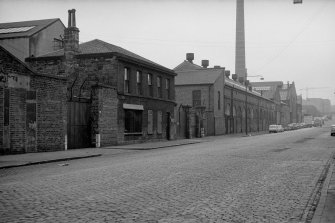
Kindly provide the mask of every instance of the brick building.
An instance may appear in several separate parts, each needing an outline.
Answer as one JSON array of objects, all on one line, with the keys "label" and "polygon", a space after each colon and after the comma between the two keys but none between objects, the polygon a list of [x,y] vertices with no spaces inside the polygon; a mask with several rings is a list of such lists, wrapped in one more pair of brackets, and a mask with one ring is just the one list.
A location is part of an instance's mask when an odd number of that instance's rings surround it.
[{"label": "brick building", "polygon": [[33,70],[40,73],[66,78],[67,95],[67,143],[70,148],[77,148],[88,147],[98,143],[102,146],[156,140],[170,139],[174,137],[173,118],[175,104],[174,99],[174,79],[176,74],[171,70],[122,48],[96,39],[79,45],[79,31],[75,23],[75,10],[69,10],[68,28],[64,30],[64,48],[38,57],[30,57],[25,60]]},{"label": "brick building", "polygon": [[[267,130],[269,124],[275,123],[275,112],[276,106],[272,100],[262,97],[260,93],[252,90],[252,88],[246,87],[243,78],[237,79],[237,75],[233,75],[233,79],[230,78],[230,71],[225,70],[225,68],[217,66],[213,68],[208,68],[209,61],[205,60],[202,61],[202,66],[193,64],[194,54],[188,53],[185,60],[174,69],[177,74],[175,87],[176,91],[176,100],[178,104],[176,111],[176,118],[178,118],[178,125],[177,129],[182,129],[191,132],[197,132],[198,120],[203,120],[203,127],[205,130],[205,135],[214,135],[240,133]],[[183,117],[184,115],[181,108],[184,107],[190,115],[190,121]],[[188,135],[179,130],[179,137],[184,137]],[[194,110],[195,116],[195,121],[192,121],[192,110]],[[193,133],[192,136],[197,135]]]},{"label": "brick building", "polygon": [[47,151],[58,150],[64,149],[64,139],[65,135],[64,128],[64,123],[66,116],[66,79],[62,77],[40,74],[34,72],[7,50],[0,46],[0,110],[5,112],[0,112],[0,154],[11,153],[17,153]]},{"label": "brick building", "polygon": [[2,46],[16,57],[22,61],[26,58],[30,56],[39,56],[59,49],[63,47],[62,42],[64,31],[65,26],[60,19],[47,19],[43,20],[39,20],[18,22],[6,23],[0,23],[0,46]]}]

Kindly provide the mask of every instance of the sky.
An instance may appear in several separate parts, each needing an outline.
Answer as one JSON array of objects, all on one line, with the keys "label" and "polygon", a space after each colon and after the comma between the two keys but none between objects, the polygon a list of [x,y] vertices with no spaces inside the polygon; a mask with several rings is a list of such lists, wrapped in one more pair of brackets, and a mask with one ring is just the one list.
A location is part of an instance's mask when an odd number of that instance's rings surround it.
[{"label": "sky", "polygon": [[[201,60],[205,59],[209,60],[210,66],[219,65],[234,73],[235,65],[235,44],[236,0],[66,0],[0,0],[0,23],[55,18],[59,18],[67,26],[68,9],[76,8],[76,20],[80,33],[80,43],[95,39],[99,39],[124,48],[171,69],[185,60],[187,53],[195,53],[194,63],[201,65]],[[250,77],[259,75],[263,76],[265,81],[272,81],[295,82],[297,93],[306,98],[306,88],[310,88],[308,92],[308,97],[313,98],[319,97],[329,99],[335,104],[335,0],[303,0],[303,4],[293,4],[293,0],[245,0],[245,28],[246,50],[246,65],[250,81],[260,81],[259,77]]]}]

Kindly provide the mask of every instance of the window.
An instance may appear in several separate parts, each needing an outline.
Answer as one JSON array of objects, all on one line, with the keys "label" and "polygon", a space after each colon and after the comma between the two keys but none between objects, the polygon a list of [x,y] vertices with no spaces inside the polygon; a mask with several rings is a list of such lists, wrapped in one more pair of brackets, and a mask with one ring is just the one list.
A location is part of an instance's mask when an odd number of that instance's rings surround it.
[{"label": "window", "polygon": [[220,91],[218,91],[218,110],[222,109],[221,108],[221,98]]},{"label": "window", "polygon": [[161,98],[162,97],[162,93],[161,80],[162,80],[161,77],[157,77],[157,97]]},{"label": "window", "polygon": [[130,89],[129,86],[130,88],[129,84],[130,86],[129,82],[130,84],[129,79],[129,68],[124,68],[124,93],[130,93]]},{"label": "window", "polygon": [[168,79],[166,79],[165,83],[166,95],[167,99],[170,99],[170,80]]},{"label": "window", "polygon": [[142,94],[142,72],[138,71],[137,71],[136,75],[137,89],[137,94],[140,95]]},{"label": "window", "polygon": [[153,97],[151,96],[153,96],[153,92],[152,79],[152,74],[148,74],[148,84],[149,96]]},{"label": "window", "polygon": [[153,112],[152,110],[148,110],[148,128],[147,130],[148,134],[153,134]]},{"label": "window", "polygon": [[193,92],[192,90],[192,95],[193,107],[196,107],[201,106],[201,90],[194,90]]},{"label": "window", "polygon": [[142,110],[131,110],[125,109],[125,128],[124,132],[127,133],[141,133],[142,131]]},{"label": "window", "polygon": [[158,111],[157,114],[157,133],[160,134],[162,133],[162,111]]}]

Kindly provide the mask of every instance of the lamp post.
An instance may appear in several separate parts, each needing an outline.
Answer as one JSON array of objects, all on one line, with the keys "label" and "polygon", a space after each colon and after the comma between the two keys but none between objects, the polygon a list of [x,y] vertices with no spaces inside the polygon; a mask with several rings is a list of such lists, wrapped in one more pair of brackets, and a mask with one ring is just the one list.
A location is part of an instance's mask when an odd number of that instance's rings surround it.
[{"label": "lamp post", "polygon": [[245,80],[246,93],[245,94],[245,121],[246,131],[246,135],[248,135],[248,115],[247,100],[248,90],[249,80]]}]

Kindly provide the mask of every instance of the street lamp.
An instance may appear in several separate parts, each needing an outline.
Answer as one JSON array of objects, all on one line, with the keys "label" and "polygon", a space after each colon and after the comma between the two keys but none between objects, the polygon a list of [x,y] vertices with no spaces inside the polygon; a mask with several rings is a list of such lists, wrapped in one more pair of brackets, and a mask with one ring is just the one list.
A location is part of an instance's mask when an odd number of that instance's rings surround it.
[{"label": "street lamp", "polygon": [[248,115],[247,100],[248,90],[249,80],[245,80],[246,93],[245,94],[245,121],[246,131],[246,135],[248,135]]},{"label": "street lamp", "polygon": [[296,4],[302,4],[303,2],[303,0],[294,0],[293,3]]}]

